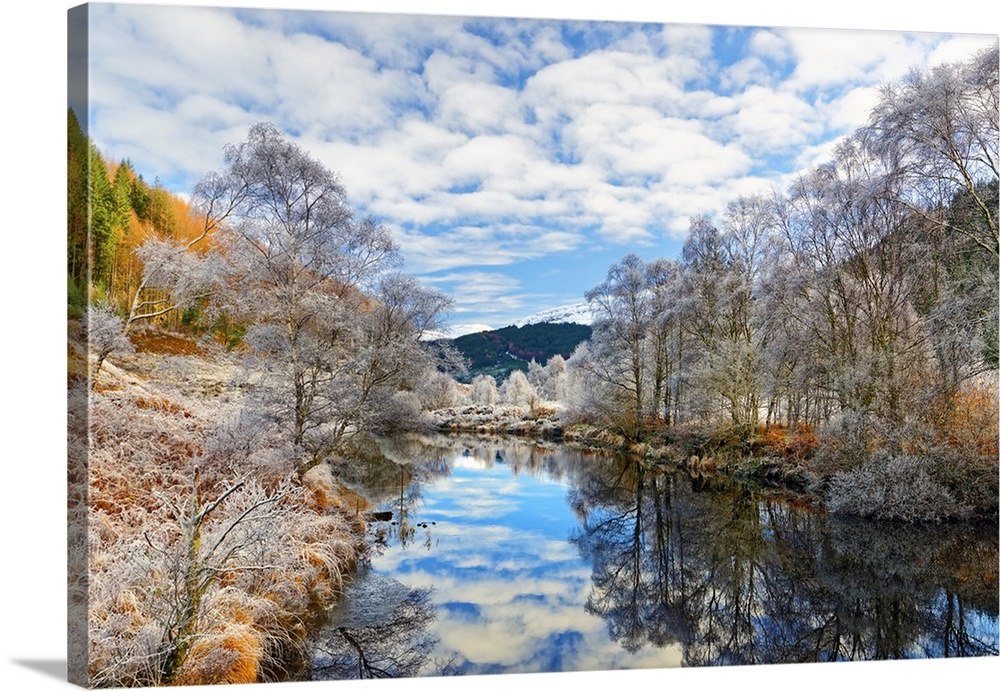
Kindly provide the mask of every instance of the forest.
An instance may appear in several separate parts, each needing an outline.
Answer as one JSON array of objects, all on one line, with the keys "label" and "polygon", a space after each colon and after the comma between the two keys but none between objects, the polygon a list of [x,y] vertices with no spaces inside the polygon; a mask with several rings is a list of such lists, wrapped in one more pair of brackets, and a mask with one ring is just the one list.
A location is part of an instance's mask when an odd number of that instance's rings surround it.
[{"label": "forest", "polygon": [[831,161],[800,176],[787,190],[739,198],[722,209],[718,220],[693,217],[680,259],[643,260],[626,254],[586,296],[595,314],[595,333],[585,352],[573,355],[590,380],[582,407],[639,441],[659,427],[696,426],[739,447],[777,428],[822,436],[812,462],[822,476],[832,476],[827,495],[831,509],[890,518],[996,516],[997,496],[998,233],[997,228],[997,52],[993,48],[960,64],[913,72],[898,83],[884,86],[867,124],[839,143]]},{"label": "forest", "polygon": [[996,520],[998,503],[998,118],[998,53],[995,47],[961,62],[912,73],[883,89],[866,125],[841,141],[830,161],[798,176],[787,189],[737,198],[712,216],[692,217],[681,257],[645,259],[628,251],[585,296],[595,319],[589,337],[568,353],[525,350],[526,366],[499,377],[474,371],[455,346],[429,340],[453,307],[450,299],[401,271],[401,250],[380,220],[356,214],[339,177],[266,122],[252,126],[244,142],[227,146],[223,167],[206,175],[185,200],[144,179],[128,161],[106,161],[70,110],[68,121],[68,255],[71,615],[70,676],[91,687],[267,681],[306,678],[308,632],[363,555],[366,500],[341,481],[342,469],[377,454],[377,439],[437,429],[433,411],[489,408],[556,420],[566,439],[596,439],[646,460],[750,476],[765,460],[806,479],[795,487],[820,497],[829,512],[910,522]]}]

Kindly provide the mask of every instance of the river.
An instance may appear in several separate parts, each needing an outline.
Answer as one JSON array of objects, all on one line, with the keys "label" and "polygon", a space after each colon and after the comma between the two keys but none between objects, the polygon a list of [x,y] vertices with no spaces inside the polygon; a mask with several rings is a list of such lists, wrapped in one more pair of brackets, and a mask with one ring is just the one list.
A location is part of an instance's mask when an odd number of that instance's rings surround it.
[{"label": "river", "polygon": [[794,497],[760,493],[722,477],[648,471],[628,459],[519,440],[443,437],[394,441],[366,463],[355,465],[348,481],[378,503],[381,514],[369,523],[371,553],[314,643],[314,679],[511,673],[998,655],[998,543],[996,525],[911,526],[835,518]]}]

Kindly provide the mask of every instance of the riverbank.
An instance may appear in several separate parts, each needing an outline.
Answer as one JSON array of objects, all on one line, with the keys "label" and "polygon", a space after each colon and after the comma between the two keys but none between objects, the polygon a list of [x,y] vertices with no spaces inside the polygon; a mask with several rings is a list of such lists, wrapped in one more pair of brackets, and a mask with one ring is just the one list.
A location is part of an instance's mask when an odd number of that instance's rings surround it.
[{"label": "riverbank", "polygon": [[895,448],[870,444],[858,450],[834,430],[822,437],[809,426],[763,425],[747,436],[722,427],[716,430],[694,426],[663,428],[649,432],[639,443],[602,426],[571,420],[556,408],[523,409],[512,406],[464,406],[431,412],[431,417],[438,430],[446,433],[505,434],[556,441],[576,447],[631,455],[650,467],[666,471],[681,470],[701,477],[724,475],[758,490],[794,493],[807,502],[842,514],[905,522],[992,521],[998,516],[996,438],[988,428],[996,429],[996,418],[988,416],[991,401],[995,411],[995,392],[987,386],[981,391],[975,388],[956,399],[955,417],[962,424],[952,424],[944,431],[928,426],[899,433]]},{"label": "riverbank", "polygon": [[730,474],[738,479],[805,492],[814,491],[822,479],[802,463],[819,447],[819,441],[809,428],[786,429],[779,426],[771,427],[753,443],[744,444],[738,440],[701,434],[691,427],[652,435],[642,442],[635,442],[611,430],[587,423],[567,420],[559,409],[544,407],[528,410],[515,406],[472,405],[432,411],[429,415],[436,429],[445,433],[502,434],[557,441],[580,448],[630,454],[655,467],[687,470],[704,474],[717,472]]},{"label": "riverbank", "polygon": [[[91,686],[203,685],[304,679],[309,673],[308,637],[341,592],[343,583],[365,551],[364,499],[337,483],[327,466],[316,467],[295,483],[293,460],[279,440],[261,436],[243,416],[235,359],[222,350],[209,350],[189,339],[173,336],[168,343],[137,343],[136,353],[108,359],[89,398],[89,413],[71,410],[71,426],[90,432],[87,470],[71,477],[69,500],[86,506],[87,674]],[[86,388],[80,354],[70,348],[70,387]]]}]

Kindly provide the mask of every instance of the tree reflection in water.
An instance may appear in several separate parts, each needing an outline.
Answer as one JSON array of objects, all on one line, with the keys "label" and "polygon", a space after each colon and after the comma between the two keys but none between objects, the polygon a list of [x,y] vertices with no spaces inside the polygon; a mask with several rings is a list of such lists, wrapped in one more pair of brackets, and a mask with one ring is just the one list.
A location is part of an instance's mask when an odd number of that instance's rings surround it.
[{"label": "tree reflection in water", "polygon": [[904,527],[834,519],[775,500],[765,500],[740,485],[719,480],[714,483],[694,482],[683,476],[651,472],[624,460],[601,467],[571,492],[570,500],[582,524],[573,539],[594,570],[587,610],[606,620],[610,636],[629,651],[679,642],[684,648],[683,663],[690,666],[997,655],[997,535],[971,526]]},{"label": "tree reflection in water", "polygon": [[[543,626],[523,641],[507,641],[545,669],[576,669],[592,663],[628,666],[628,661],[677,660],[688,666],[998,655],[997,608],[998,541],[995,526],[966,525],[911,527],[830,517],[786,498],[766,496],[720,476],[690,476],[651,470],[636,462],[586,454],[557,445],[531,444],[509,439],[435,437],[385,442],[366,464],[357,464],[339,477],[362,489],[377,506],[392,512],[395,524],[373,524],[373,554],[407,554],[398,563],[407,563],[423,576],[423,583],[438,582],[449,592],[436,592],[443,603],[462,603],[479,611],[480,623],[502,628],[521,614],[517,607],[537,595],[566,629],[552,630]],[[333,622],[317,645],[315,676],[321,678],[444,675],[458,668],[487,672],[524,669],[531,661],[489,656],[477,648],[479,662],[471,663],[462,641],[451,635],[447,646],[428,589],[412,590],[397,581],[387,592],[347,594],[344,601],[380,604],[378,616]],[[565,560],[566,574],[590,573],[590,584],[562,574],[553,563],[534,568],[528,558],[544,559],[566,533],[548,534],[548,552],[520,540],[538,540],[530,515],[555,515],[554,507],[530,503],[551,495],[527,489],[532,483],[505,482],[506,514],[491,517],[481,509],[493,502],[465,504],[441,494],[456,490],[449,478],[460,467],[467,501],[478,502],[507,467],[512,477],[565,486],[567,495],[553,492],[551,501],[560,502],[570,539],[582,561]],[[598,640],[583,642],[595,630],[589,624],[599,617],[614,644],[614,651]],[[540,591],[521,591],[504,583],[503,578],[525,578],[524,587],[537,582]],[[511,536],[493,544],[491,536],[475,542],[460,539],[468,534]],[[441,554],[432,533],[451,536]],[[573,654],[577,649],[603,656],[590,661]],[[455,555],[459,543],[476,553]],[[426,510],[426,492],[437,512]],[[512,607],[506,614],[495,607],[499,604]],[[511,561],[512,554],[523,558],[523,565]]]},{"label": "tree reflection in water", "polygon": [[397,581],[372,574],[364,574],[345,592],[345,605],[334,612],[320,639],[315,642],[313,657],[313,680],[414,677],[423,674],[442,675],[454,673],[452,660],[432,660],[431,655],[440,639],[427,630],[436,617],[428,589],[411,589]]}]

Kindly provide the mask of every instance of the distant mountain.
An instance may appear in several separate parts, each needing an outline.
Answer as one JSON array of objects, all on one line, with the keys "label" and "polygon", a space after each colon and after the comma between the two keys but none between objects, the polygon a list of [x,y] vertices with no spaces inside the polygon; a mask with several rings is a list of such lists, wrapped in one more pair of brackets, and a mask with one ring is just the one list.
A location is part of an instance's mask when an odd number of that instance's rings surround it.
[{"label": "distant mountain", "polygon": [[469,362],[469,371],[462,379],[469,381],[478,374],[490,374],[499,381],[506,378],[514,370],[526,371],[532,359],[543,365],[556,354],[568,357],[580,343],[590,338],[592,331],[590,324],[568,323],[551,323],[543,321],[536,323],[528,323],[523,326],[513,325],[500,329],[464,335],[451,340],[452,344]]}]

